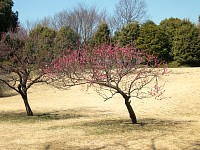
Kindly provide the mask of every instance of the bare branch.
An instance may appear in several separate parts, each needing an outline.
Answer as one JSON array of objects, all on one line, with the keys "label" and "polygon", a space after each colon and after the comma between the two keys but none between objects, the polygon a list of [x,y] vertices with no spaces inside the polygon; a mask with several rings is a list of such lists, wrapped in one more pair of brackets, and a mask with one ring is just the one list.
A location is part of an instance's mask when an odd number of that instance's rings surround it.
[{"label": "bare branch", "polygon": [[[95,87],[95,90],[98,94],[99,95],[105,100],[103,101],[106,101],[112,98],[113,98],[114,95],[118,93],[119,92],[110,88],[105,88],[102,86],[97,87],[99,88]],[[110,93],[108,97],[108,94],[105,94],[105,93],[101,91],[106,91],[104,92],[108,91]]]},{"label": "bare branch", "polygon": [[112,19],[112,23],[116,26],[116,29],[120,29],[125,25],[126,25],[131,22],[136,21],[140,22],[141,21],[146,18],[146,5],[144,0],[120,0],[118,4],[115,7],[115,15]]},{"label": "bare branch", "polygon": [[10,88],[19,93],[19,91],[16,87],[15,89],[15,86],[9,84],[9,82],[5,80],[1,79],[0,80],[0,81],[4,83]]}]

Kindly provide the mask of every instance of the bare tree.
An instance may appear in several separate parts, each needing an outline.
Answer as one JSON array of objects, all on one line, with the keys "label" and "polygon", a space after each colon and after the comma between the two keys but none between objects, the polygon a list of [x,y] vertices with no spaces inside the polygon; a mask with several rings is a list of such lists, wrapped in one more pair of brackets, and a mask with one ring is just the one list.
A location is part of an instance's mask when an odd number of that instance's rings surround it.
[{"label": "bare tree", "polygon": [[112,20],[111,22],[115,27],[117,30],[121,29],[121,27],[133,21],[137,21],[139,22],[146,18],[146,4],[144,0],[120,0],[118,4],[116,4],[115,9],[114,15],[111,20]]},{"label": "bare tree", "polygon": [[71,10],[65,10],[57,14],[53,17],[52,22],[53,26],[58,29],[64,26],[70,26],[73,30],[79,34],[81,38],[81,42],[84,43],[92,36],[95,30],[99,23],[100,22],[105,19],[105,15],[103,12],[99,12],[97,8],[95,6],[91,7],[86,7],[86,6],[82,4],[77,4],[79,5]]},{"label": "bare tree", "polygon": [[11,32],[3,34],[0,43],[0,76],[0,82],[2,82],[7,85],[10,89],[12,89],[21,95],[22,98],[25,105],[26,111],[28,116],[32,116],[34,114],[33,113],[29,104],[28,99],[28,94],[27,92],[30,87],[36,83],[43,82],[47,82],[46,73],[44,73],[42,68],[46,66],[42,64],[42,56],[38,56],[34,55],[34,51],[33,51],[27,47],[27,44],[28,36],[25,31],[20,29],[17,33],[13,33]]}]

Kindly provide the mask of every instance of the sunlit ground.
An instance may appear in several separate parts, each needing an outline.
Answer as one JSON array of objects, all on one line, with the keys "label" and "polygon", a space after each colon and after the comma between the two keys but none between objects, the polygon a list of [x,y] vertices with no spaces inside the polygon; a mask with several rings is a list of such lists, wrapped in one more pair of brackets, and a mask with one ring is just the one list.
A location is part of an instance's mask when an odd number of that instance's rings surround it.
[{"label": "sunlit ground", "polygon": [[62,91],[46,85],[37,85],[32,87],[29,92],[29,101],[35,116],[31,117],[26,116],[24,105],[19,95],[11,94],[6,97],[0,98],[0,149],[5,150],[17,149],[24,150],[30,149],[33,150],[53,150],[57,149],[82,150],[135,150],[157,150],[176,150],[180,149],[185,150],[189,150],[200,149],[200,89],[200,68],[181,68],[177,69],[173,69],[169,76],[161,78],[161,82],[165,83],[165,92],[163,100],[148,99],[142,100],[132,99],[132,104],[138,119],[139,124],[135,125],[130,124],[130,120],[122,98],[118,95],[106,102],[91,89],[87,91],[83,86],[74,87],[66,91]]}]

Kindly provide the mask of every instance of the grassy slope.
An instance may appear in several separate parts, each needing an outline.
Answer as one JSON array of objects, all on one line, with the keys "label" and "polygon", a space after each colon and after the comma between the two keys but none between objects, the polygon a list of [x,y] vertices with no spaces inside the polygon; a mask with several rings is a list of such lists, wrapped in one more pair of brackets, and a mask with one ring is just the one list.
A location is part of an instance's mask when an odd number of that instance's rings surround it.
[{"label": "grassy slope", "polygon": [[158,101],[153,99],[139,100],[131,100],[136,112],[140,125],[133,125],[129,123],[128,114],[121,97],[117,96],[105,103],[93,90],[85,91],[83,87],[75,87],[68,91],[60,91],[51,87],[43,85],[33,86],[29,93],[30,105],[37,116],[31,117],[27,117],[24,111],[25,109],[21,98],[17,95],[10,97],[6,97],[0,98],[0,149],[25,149],[76,149],[81,150],[97,149],[122,150],[131,149],[129,150],[138,149],[175,149],[183,149],[187,150],[200,149],[200,94],[199,90],[200,84],[200,68],[182,68],[178,69],[172,69],[172,73],[168,76],[160,80],[166,81],[165,90],[165,99]]}]

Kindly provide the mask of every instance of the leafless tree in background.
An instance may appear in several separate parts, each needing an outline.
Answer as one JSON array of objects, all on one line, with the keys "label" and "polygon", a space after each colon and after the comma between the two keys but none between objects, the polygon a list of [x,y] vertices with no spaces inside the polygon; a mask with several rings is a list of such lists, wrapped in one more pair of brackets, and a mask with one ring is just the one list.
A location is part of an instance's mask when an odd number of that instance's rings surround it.
[{"label": "leafless tree in background", "polygon": [[29,20],[23,25],[26,30],[31,31],[31,30],[39,25],[40,25],[51,28],[51,29],[60,30],[60,28],[65,27],[69,27],[77,33],[78,33],[82,40],[79,42],[84,44],[87,40],[91,38],[100,22],[105,21],[107,17],[107,14],[105,9],[101,10],[101,11],[94,6],[88,7],[83,4],[78,4],[77,6],[72,9],[66,9],[62,11],[57,13],[53,16],[44,17],[43,19],[35,21],[29,21]]},{"label": "leafless tree in background", "polygon": [[113,26],[117,29],[115,30],[121,29],[121,27],[133,21],[136,21],[141,22],[144,18],[145,20],[146,14],[146,4],[144,0],[120,0],[118,4],[116,4],[115,9],[114,15],[111,20],[112,26]]},{"label": "leafless tree in background", "polygon": [[40,20],[26,20],[24,23],[20,24],[20,27],[24,28],[24,31],[25,29],[27,33],[28,33],[35,28],[38,28],[36,27],[40,25],[42,26],[51,28],[55,29],[55,26],[53,24],[53,20],[51,16],[47,17],[45,17]]},{"label": "leafless tree in background", "polygon": [[105,19],[105,13],[101,12],[99,12],[97,8],[95,6],[91,7],[87,7],[81,4],[80,4],[76,7],[72,9],[74,10],[64,10],[61,12],[55,15],[52,19],[52,25],[57,29],[58,29],[64,26],[70,26],[73,30],[79,34],[81,38],[81,42],[84,43],[92,36],[95,30],[99,23],[100,22]]}]

